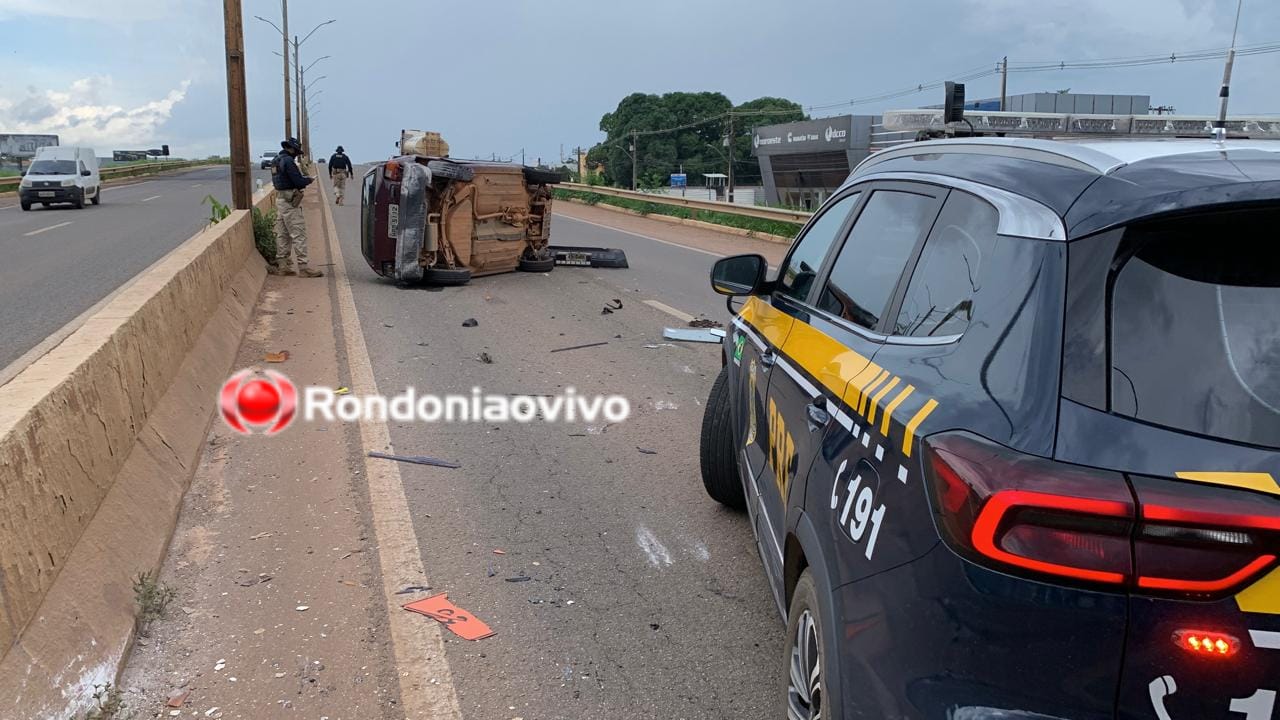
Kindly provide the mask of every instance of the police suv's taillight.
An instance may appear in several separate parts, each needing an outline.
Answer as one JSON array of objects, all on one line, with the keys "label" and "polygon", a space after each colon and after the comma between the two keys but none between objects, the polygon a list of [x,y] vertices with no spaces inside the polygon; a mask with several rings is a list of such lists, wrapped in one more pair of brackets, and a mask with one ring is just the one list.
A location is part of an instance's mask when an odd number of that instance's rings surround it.
[{"label": "police suv's taillight", "polygon": [[1142,589],[1208,596],[1224,595],[1243,588],[1275,566],[1280,547],[1280,500],[1253,492],[1192,482],[1179,482],[1135,476],[1130,476],[1141,507],[1140,522],[1135,538],[1135,556],[1138,569],[1137,586]]},{"label": "police suv's taillight", "polygon": [[1239,591],[1276,565],[1280,549],[1280,500],[1251,492],[1188,482],[1130,476],[1133,490],[1123,475],[1028,456],[969,433],[954,432],[932,436],[925,441],[924,461],[939,531],[948,545],[967,558],[994,569],[1050,581],[1135,589],[1141,593],[1207,599]]},{"label": "police suv's taillight", "polygon": [[1122,476],[1077,467],[1022,454],[968,433],[948,433],[928,438],[924,460],[935,500],[934,510],[939,530],[951,547],[971,560],[1016,574],[1057,577],[1064,580],[1105,585],[1123,585],[1132,575],[1131,535],[1136,514],[1132,496]]}]

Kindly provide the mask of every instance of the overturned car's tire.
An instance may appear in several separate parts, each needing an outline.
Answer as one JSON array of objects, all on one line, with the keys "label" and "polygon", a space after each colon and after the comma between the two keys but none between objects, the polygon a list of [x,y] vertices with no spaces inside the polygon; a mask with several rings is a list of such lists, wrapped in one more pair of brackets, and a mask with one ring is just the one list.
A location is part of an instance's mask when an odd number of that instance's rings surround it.
[{"label": "overturned car's tire", "polygon": [[700,456],[701,474],[706,491],[711,498],[724,505],[739,510],[746,509],[745,493],[739,476],[733,434],[727,369],[722,369],[714,382],[704,410],[700,440]]},{"label": "overturned car's tire", "polygon": [[464,268],[460,269],[438,268],[432,267],[423,269],[423,280],[426,284],[440,286],[460,286],[469,283],[471,276],[470,270]]},{"label": "overturned car's tire", "polygon": [[544,259],[533,259],[521,257],[519,260],[518,269],[523,272],[540,273],[544,273],[552,271],[555,266],[555,256]]}]

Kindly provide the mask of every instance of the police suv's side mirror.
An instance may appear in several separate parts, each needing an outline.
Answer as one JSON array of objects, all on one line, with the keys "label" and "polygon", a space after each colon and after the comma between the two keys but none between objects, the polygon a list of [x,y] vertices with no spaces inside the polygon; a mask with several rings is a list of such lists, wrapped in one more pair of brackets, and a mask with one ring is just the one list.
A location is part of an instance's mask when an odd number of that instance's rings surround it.
[{"label": "police suv's side mirror", "polygon": [[742,296],[758,294],[764,285],[768,262],[759,254],[748,254],[722,258],[714,264],[711,273],[711,284],[714,291],[725,296]]}]

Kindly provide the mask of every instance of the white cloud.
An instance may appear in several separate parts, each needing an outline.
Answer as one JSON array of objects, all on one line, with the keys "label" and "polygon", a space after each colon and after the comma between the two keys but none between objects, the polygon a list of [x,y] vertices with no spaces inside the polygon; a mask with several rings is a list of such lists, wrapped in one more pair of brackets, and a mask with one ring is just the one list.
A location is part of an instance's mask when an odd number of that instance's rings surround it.
[{"label": "white cloud", "polygon": [[43,90],[28,86],[26,96],[17,100],[0,98],[0,126],[10,132],[58,134],[62,144],[87,145],[100,151],[157,146],[158,132],[170,117],[175,106],[185,98],[190,83],[187,79],[163,97],[129,108],[108,101],[113,94],[113,82],[110,76],[93,76],[74,81],[65,91]]}]

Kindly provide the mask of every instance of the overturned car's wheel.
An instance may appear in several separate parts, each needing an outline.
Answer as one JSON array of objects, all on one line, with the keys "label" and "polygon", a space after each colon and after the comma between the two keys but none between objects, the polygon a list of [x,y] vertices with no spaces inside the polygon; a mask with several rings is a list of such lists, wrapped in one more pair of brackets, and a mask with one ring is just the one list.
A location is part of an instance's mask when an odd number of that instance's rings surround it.
[{"label": "overturned car's wheel", "polygon": [[540,273],[544,273],[552,271],[555,266],[555,258],[553,256],[545,259],[533,259],[522,257],[519,260],[518,269],[523,272]]},{"label": "overturned car's wheel", "polygon": [[701,474],[706,491],[711,498],[724,505],[739,510],[745,509],[746,505],[744,490],[738,472],[732,429],[732,420],[730,408],[728,374],[727,369],[722,369],[714,382],[706,404],[701,428],[700,445]]},{"label": "overturned car's wheel", "polygon": [[426,284],[440,286],[460,286],[469,283],[471,276],[470,270],[465,268],[457,269],[431,267],[423,269],[423,280]]}]

